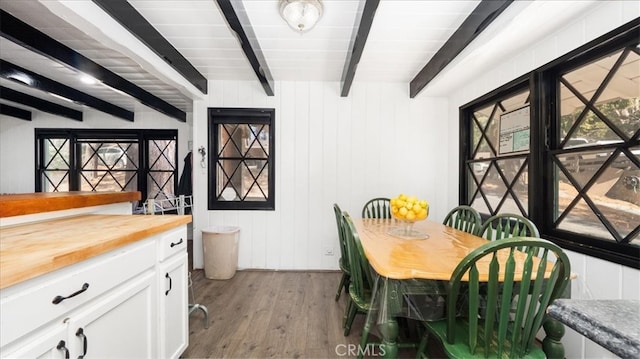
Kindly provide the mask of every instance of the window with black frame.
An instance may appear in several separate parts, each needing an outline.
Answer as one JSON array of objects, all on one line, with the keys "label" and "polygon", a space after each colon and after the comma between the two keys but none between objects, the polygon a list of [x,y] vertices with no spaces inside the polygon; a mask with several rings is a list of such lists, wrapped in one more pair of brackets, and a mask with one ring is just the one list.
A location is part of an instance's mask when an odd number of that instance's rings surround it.
[{"label": "window with black frame", "polygon": [[555,76],[558,106],[555,115],[554,134],[549,155],[553,161],[553,184],[555,201],[553,211],[553,228],[562,231],[584,233],[591,237],[616,243],[640,245],[640,82],[640,55],[637,42],[565,69],[560,69]]},{"label": "window with black frame", "polygon": [[[468,111],[471,143],[471,151],[465,166],[468,188],[466,193],[468,204],[488,216],[503,212],[528,215],[528,145],[529,137],[528,133],[530,118],[526,116],[526,125],[517,127],[518,131],[509,131],[503,124],[510,115],[525,110],[529,109],[529,90],[525,82],[518,86],[474,106]],[[526,142],[526,149],[505,150],[507,142],[513,145],[513,137],[524,133]]]},{"label": "window with black frame", "polygon": [[275,109],[267,109],[209,108],[209,145],[210,151],[208,188],[209,194],[208,209],[214,209],[275,210]]},{"label": "window with black frame", "polygon": [[[466,105],[461,108],[461,125],[460,202],[475,207],[485,218],[496,213],[519,213],[535,221],[542,236],[573,250],[640,269],[640,47],[637,35],[640,28],[640,21],[635,20]],[[512,116],[518,112],[530,114],[530,126],[525,134],[523,115],[519,126],[513,126]],[[529,141],[528,145],[516,145],[515,151],[502,151],[515,143],[518,130],[518,137]],[[513,136],[504,129],[515,128]],[[506,115],[511,122],[505,124]]]},{"label": "window with black frame", "polygon": [[144,200],[151,198],[158,200],[175,197],[177,182],[177,130],[97,130],[75,129],[36,129],[36,191],[43,192],[74,191],[140,191]]}]

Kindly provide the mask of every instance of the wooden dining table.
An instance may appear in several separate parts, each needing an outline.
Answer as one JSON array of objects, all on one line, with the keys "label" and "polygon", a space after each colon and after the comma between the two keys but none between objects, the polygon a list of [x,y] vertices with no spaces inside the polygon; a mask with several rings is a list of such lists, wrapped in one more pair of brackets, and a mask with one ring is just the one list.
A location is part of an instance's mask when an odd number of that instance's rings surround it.
[{"label": "wooden dining table", "polygon": [[[412,316],[411,312],[398,313],[398,308],[392,309],[391,306],[398,306],[397,298],[403,298],[402,288],[416,288],[415,284],[406,287],[405,283],[440,283],[432,290],[443,292],[444,285],[450,278],[454,270],[464,257],[477,248],[489,242],[488,240],[460,230],[429,220],[416,222],[409,232],[403,232],[402,223],[394,219],[365,219],[353,218],[364,252],[373,270],[377,274],[372,295],[372,308],[378,308],[375,319],[384,345],[385,357],[393,358],[397,356],[398,346],[397,340],[399,332],[396,316]],[[545,327],[546,336],[543,346],[548,357],[563,357],[564,349],[560,340],[564,332],[563,328],[557,329],[558,323],[552,320],[549,325],[552,330],[548,330],[546,322]],[[487,278],[488,264],[484,269],[481,263],[478,268],[480,279]],[[515,278],[522,272],[522,263],[516,263]],[[388,300],[389,295],[397,300]],[[523,252],[522,259],[526,258]]]}]

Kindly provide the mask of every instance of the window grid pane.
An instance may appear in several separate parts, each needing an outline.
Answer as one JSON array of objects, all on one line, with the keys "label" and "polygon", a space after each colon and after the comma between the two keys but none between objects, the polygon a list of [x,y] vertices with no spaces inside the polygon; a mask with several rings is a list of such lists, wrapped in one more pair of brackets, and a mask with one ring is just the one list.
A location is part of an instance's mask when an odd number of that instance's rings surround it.
[{"label": "window grid pane", "polygon": [[[43,149],[38,153],[40,166],[36,190],[45,192],[64,191],[141,191],[143,200],[150,198],[158,198],[163,199],[175,196],[175,191],[177,174],[176,147],[177,130],[76,130],[36,129],[36,139]],[[146,164],[140,164],[140,158],[148,159]],[[140,155],[141,150],[145,151],[144,157]],[[75,149],[72,154],[71,148]]]},{"label": "window grid pane", "polygon": [[633,234],[638,228],[640,221],[640,194],[630,183],[635,177],[640,178],[640,170],[637,159],[627,141],[640,132],[640,88],[628,79],[640,77],[640,69],[637,65],[640,56],[628,49],[617,51],[598,60],[569,71],[558,78],[560,103],[559,119],[561,132],[559,141],[561,149],[554,151],[556,174],[555,195],[557,199],[555,228],[584,234],[609,241],[628,243],[638,236]]},{"label": "window grid pane", "polygon": [[483,214],[492,215],[502,212],[510,212],[526,216],[528,212],[528,183],[526,174],[527,168],[526,163],[527,153],[511,155],[506,158],[497,154],[500,144],[500,116],[505,113],[526,106],[529,101],[529,90],[520,90],[489,103],[482,104],[472,111],[473,115],[470,125],[473,147],[472,152],[473,160],[467,162],[467,172],[469,188],[470,205]]},{"label": "window grid pane", "polygon": [[209,109],[210,125],[209,129],[210,139],[214,152],[210,158],[209,191],[211,195],[209,199],[209,209],[274,209],[274,155],[272,151],[274,129],[273,125],[274,109]]}]

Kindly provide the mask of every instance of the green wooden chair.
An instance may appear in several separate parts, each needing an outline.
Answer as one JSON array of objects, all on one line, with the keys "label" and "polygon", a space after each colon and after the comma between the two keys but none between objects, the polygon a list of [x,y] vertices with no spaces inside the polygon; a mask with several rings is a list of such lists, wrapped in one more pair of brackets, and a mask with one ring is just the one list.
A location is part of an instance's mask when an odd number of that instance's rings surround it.
[{"label": "green wooden chair", "polygon": [[506,213],[496,215],[489,218],[484,223],[479,230],[477,235],[489,240],[495,240],[514,237],[540,237],[539,232],[535,224],[528,219],[519,215]]},{"label": "green wooden chair", "polygon": [[[433,335],[442,342],[444,350],[449,358],[545,358],[544,351],[534,343],[536,334],[545,320],[546,308],[555,299],[562,295],[569,281],[570,263],[568,258],[561,248],[546,240],[528,237],[516,237],[487,243],[468,254],[457,266],[448,282],[447,315],[442,321],[424,322],[427,329],[418,349],[418,357],[422,357],[425,351],[428,336]],[[526,259],[520,264],[525,268],[522,278],[514,278],[514,269],[517,265],[513,255],[523,248]],[[478,263],[490,264],[488,280],[479,280]],[[544,274],[546,265],[552,266],[550,274],[545,279]],[[488,295],[481,293],[481,284],[486,284]],[[507,258],[498,262],[497,252]],[[483,296],[486,301],[486,307],[482,307],[480,303]],[[505,274],[503,278],[499,278],[501,268]]]},{"label": "green wooden chair", "polygon": [[477,210],[469,206],[462,205],[452,209],[445,218],[442,224],[473,234],[477,234],[482,225],[481,217]]},{"label": "green wooden chair", "polygon": [[338,301],[340,297],[343,290],[347,290],[350,280],[350,273],[348,253],[347,252],[345,235],[342,217],[342,211],[338,205],[334,203],[333,207],[336,220],[340,249],[341,256],[339,260],[339,266],[342,272],[342,275],[337,292],[336,293],[335,300]]},{"label": "green wooden chair", "polygon": [[390,199],[381,197],[369,200],[363,207],[362,212],[362,218],[382,218],[386,219],[391,218],[390,205]]},{"label": "green wooden chair", "polygon": [[[349,288],[349,293],[350,297],[345,311],[344,326],[344,335],[348,336],[350,332],[352,324],[355,318],[356,314],[367,314],[371,308],[371,291],[373,280],[368,261],[365,255],[356,229],[348,213],[343,212],[343,225],[345,230],[346,246],[350,261],[351,277]],[[362,349],[366,346],[368,335],[370,329],[366,324],[363,330],[361,341]]]}]

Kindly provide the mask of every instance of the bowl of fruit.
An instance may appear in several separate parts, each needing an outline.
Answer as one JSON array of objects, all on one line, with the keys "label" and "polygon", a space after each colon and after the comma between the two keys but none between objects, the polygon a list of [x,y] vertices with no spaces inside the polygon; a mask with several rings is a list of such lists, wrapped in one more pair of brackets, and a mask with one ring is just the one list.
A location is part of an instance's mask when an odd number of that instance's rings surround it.
[{"label": "bowl of fruit", "polygon": [[390,208],[392,217],[396,219],[399,222],[400,226],[393,228],[389,231],[390,234],[404,238],[428,238],[427,234],[413,229],[414,222],[424,220],[428,217],[429,211],[429,206],[427,200],[418,199],[417,197],[403,194],[400,194],[390,200]]}]

